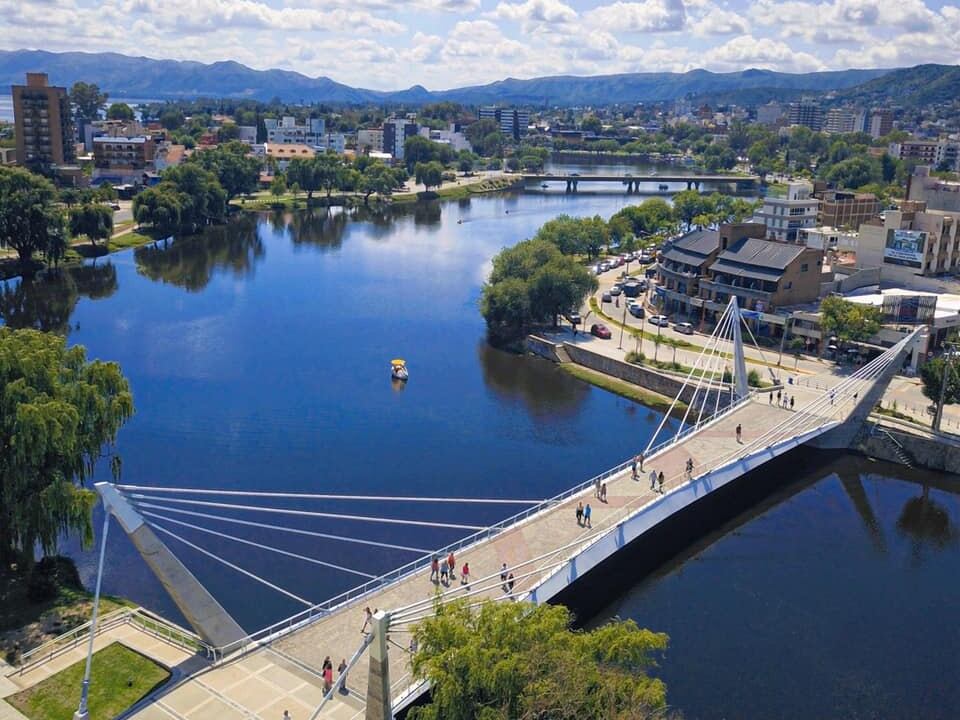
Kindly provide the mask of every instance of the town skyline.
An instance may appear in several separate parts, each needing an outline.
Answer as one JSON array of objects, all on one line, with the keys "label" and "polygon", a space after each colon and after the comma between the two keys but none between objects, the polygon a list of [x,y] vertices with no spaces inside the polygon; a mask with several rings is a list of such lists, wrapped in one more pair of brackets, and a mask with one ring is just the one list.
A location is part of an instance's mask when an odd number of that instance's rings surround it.
[{"label": "town skyline", "polygon": [[948,2],[912,0],[889,4],[865,0],[718,2],[707,0],[646,0],[639,2],[588,0],[527,0],[520,2],[481,0],[403,0],[397,4],[376,0],[324,3],[322,10],[297,0],[174,0],[162,3],[152,0],[53,0],[0,6],[0,19],[13,30],[0,43],[0,50],[24,49],[20,29],[45,27],[43,43],[31,43],[31,50],[103,52],[207,63],[232,60],[258,70],[281,69],[377,90],[393,90],[419,84],[435,91],[511,78],[644,72],[682,72],[694,69],[727,72],[756,68],[795,73],[856,68],[895,68],[931,62],[957,64],[960,58],[960,9]]}]

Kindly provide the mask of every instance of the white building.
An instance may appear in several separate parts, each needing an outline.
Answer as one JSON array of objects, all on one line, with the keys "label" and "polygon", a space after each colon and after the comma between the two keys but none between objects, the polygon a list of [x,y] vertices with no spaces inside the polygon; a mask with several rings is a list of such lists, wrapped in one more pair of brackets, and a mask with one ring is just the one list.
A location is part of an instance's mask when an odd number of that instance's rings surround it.
[{"label": "white building", "polygon": [[[886,211],[882,222],[866,223],[860,226],[856,265],[861,268],[881,267],[884,280],[915,289],[927,288],[930,284],[923,278],[940,278],[957,275],[960,270],[960,213],[930,210],[908,209],[909,210]],[[913,208],[923,208],[922,204],[906,201],[903,206]]]},{"label": "white building", "polygon": [[240,141],[250,145],[256,144],[257,136],[257,130],[256,126],[250,126],[238,125],[238,138]]},{"label": "white building", "polygon": [[832,108],[827,112],[824,124],[824,131],[828,133],[837,134],[843,134],[852,133],[860,130],[862,126],[858,127],[859,116],[855,111],[844,108]]},{"label": "white building", "polygon": [[785,186],[771,186],[760,210],[757,214],[758,221],[766,224],[768,238],[785,242],[798,242],[800,238],[800,230],[816,228],[819,205],[819,199],[812,197],[813,186],[809,183],[791,183]]},{"label": "white building", "polygon": [[838,252],[856,252],[858,244],[858,233],[853,231],[845,230],[827,226],[821,226],[808,229],[802,229],[799,233],[798,241],[808,247],[824,250],[834,250]]},{"label": "white building", "polygon": [[455,152],[459,152],[462,150],[472,151],[472,146],[463,133],[459,131],[457,124],[450,124],[448,130],[434,130],[427,127],[421,127],[419,133],[420,135],[433,141],[450,145]]},{"label": "white building", "polygon": [[357,131],[357,141],[356,145],[358,153],[366,151],[380,153],[384,152],[384,132],[381,127],[376,129],[363,129]]},{"label": "white building", "polygon": [[325,145],[325,121],[321,118],[311,118],[306,124],[298,125],[294,117],[286,116],[279,120],[272,118],[263,119],[267,134],[267,144],[294,144],[307,145],[312,147]]},{"label": "white building", "polygon": [[486,106],[479,109],[478,120],[489,119],[499,123],[501,133],[506,137],[518,140],[527,133],[530,121],[530,116],[527,110],[516,108],[503,108],[492,106]]}]

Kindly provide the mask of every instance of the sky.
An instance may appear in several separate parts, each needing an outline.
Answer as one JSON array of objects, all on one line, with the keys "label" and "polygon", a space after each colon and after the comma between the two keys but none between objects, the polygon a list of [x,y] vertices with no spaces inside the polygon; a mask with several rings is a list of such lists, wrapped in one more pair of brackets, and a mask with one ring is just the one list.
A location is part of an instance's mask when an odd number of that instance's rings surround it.
[{"label": "sky", "polygon": [[930,0],[523,0],[104,0],[0,0],[0,49],[111,51],[132,55],[209,62],[231,59],[257,69],[282,68],[373,89],[402,89],[418,83],[432,90],[484,83],[508,77],[524,78],[562,74],[590,75],[627,72],[678,71],[700,68],[718,71],[764,68],[788,72],[877,67],[901,67],[927,62],[960,64],[960,4]]}]

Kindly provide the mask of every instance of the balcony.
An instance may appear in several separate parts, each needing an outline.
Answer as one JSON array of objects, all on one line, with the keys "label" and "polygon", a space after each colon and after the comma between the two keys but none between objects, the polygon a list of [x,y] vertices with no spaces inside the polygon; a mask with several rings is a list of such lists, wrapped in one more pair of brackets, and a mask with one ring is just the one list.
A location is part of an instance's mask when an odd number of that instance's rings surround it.
[{"label": "balcony", "polygon": [[739,298],[746,298],[763,301],[770,304],[773,292],[760,289],[754,289],[726,283],[714,280],[700,279],[700,290],[704,291],[722,293],[729,295],[735,295]]},{"label": "balcony", "polygon": [[695,280],[700,277],[698,273],[694,272],[684,271],[677,269],[680,266],[674,266],[672,267],[661,262],[658,266],[658,272],[661,272],[665,276],[679,281],[683,281],[687,282]]}]

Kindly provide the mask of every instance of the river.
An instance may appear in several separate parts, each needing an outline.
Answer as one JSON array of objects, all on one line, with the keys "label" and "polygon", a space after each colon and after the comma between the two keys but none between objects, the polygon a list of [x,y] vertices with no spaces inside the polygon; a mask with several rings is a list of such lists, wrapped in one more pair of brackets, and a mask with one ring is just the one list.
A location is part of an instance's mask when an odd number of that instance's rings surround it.
[{"label": "river", "polygon": [[[8,324],[59,330],[95,357],[119,361],[133,386],[138,413],[120,432],[124,481],[145,485],[486,497],[546,497],[619,461],[643,446],[661,416],[573,379],[551,364],[494,350],[486,344],[476,301],[491,258],[500,248],[532,235],[540,224],[560,213],[608,216],[637,197],[620,194],[550,192],[492,196],[385,211],[248,216],[199,238],[122,252],[70,271],[53,283],[6,282],[0,295],[0,314]],[[618,615],[671,634],[671,646],[658,671],[668,684],[670,700],[690,718],[845,717],[954,717],[960,704],[953,680],[960,649],[954,614],[958,604],[957,481],[842,456],[834,464],[798,470],[795,484],[768,504],[723,528],[609,605],[599,619]],[[170,545],[249,631],[299,610],[300,606],[172,540]],[[311,600],[322,600],[363,580],[177,528],[183,536]],[[176,618],[175,609],[116,525],[110,539],[104,589]],[[409,553],[332,542],[278,539],[274,533],[223,527],[228,531],[376,574],[414,558]],[[335,534],[432,548],[455,538],[457,532],[330,520],[292,523]],[[508,509],[392,507],[329,503],[323,509],[476,524],[504,517]],[[925,494],[939,509],[932,523],[900,521],[912,499]],[[389,359],[406,357],[412,378],[402,389],[389,382]],[[93,579],[94,556],[68,544],[86,582]]]}]

